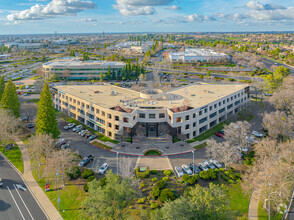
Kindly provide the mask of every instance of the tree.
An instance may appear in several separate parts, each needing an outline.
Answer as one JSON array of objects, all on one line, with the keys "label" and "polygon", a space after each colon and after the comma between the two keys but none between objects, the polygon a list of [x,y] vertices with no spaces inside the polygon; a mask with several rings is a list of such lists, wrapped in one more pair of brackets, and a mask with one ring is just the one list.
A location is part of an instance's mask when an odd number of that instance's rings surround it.
[{"label": "tree", "polygon": [[4,92],[5,86],[4,76],[0,77],[0,101]]},{"label": "tree", "polygon": [[249,122],[245,121],[236,121],[238,122],[233,122],[228,125],[225,126],[223,130],[225,135],[224,138],[228,143],[230,145],[235,148],[236,152],[237,151],[239,146],[241,148],[247,146],[248,141],[246,138],[246,136],[250,136],[250,130],[251,126]]},{"label": "tree", "polygon": [[5,145],[8,139],[14,139],[14,137],[17,131],[17,129],[19,122],[15,117],[10,110],[4,109],[0,109],[0,141],[2,145]]},{"label": "tree", "polygon": [[1,102],[1,107],[5,109],[11,110],[11,111],[15,117],[19,117],[20,115],[20,102],[19,102],[16,88],[13,82],[9,79],[6,84],[2,97]]},{"label": "tree", "polygon": [[120,158],[119,163],[119,176],[124,179],[126,178],[130,178],[134,177],[134,171],[133,169],[135,165],[134,162],[131,157],[128,157],[124,156]]},{"label": "tree", "polygon": [[185,195],[175,200],[164,203],[162,210],[163,215],[163,219],[173,220],[182,219],[182,216],[185,216],[185,219],[191,220],[196,219],[228,219],[228,216],[232,217],[234,214],[230,207],[230,198],[225,189],[224,185],[217,185],[210,183],[209,188],[205,188],[198,185],[189,189]]},{"label": "tree", "polygon": [[27,117],[27,121],[29,121],[35,117],[37,112],[37,107],[35,103],[23,103],[20,108],[21,108],[22,115],[25,117]]},{"label": "tree", "polygon": [[75,56],[75,50],[71,50],[70,52],[70,56],[76,57]]},{"label": "tree", "polygon": [[207,77],[210,77],[211,76],[210,71],[211,70],[207,70]]},{"label": "tree", "polygon": [[108,80],[112,79],[111,78],[111,71],[110,66],[108,66],[107,77]]},{"label": "tree", "polygon": [[133,182],[131,178],[126,178],[122,179],[118,176],[112,173],[112,171],[108,171],[106,174],[106,185],[102,187],[99,183],[100,182],[95,180],[87,184],[89,185],[88,195],[84,201],[83,200],[82,206],[85,210],[84,214],[86,218],[97,219],[124,219],[125,215],[125,209],[132,201],[138,193],[137,187],[134,187]]},{"label": "tree", "polygon": [[47,134],[51,134],[53,138],[57,138],[59,136],[60,132],[58,128],[58,123],[56,118],[56,114],[55,110],[53,106],[52,96],[47,83],[45,83],[42,91],[40,95],[40,100],[38,104],[37,118],[36,125],[36,133],[41,134],[45,133]]}]

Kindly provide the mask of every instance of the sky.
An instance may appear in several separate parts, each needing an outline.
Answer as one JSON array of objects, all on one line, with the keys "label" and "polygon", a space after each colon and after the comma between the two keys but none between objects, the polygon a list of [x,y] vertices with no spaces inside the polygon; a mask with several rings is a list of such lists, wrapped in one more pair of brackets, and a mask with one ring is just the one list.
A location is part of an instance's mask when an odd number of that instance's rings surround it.
[{"label": "sky", "polygon": [[107,33],[112,32],[232,32],[255,31],[294,31],[294,0],[262,0],[258,1],[240,0],[0,0],[0,34],[29,34],[62,33],[99,33],[103,32]]}]

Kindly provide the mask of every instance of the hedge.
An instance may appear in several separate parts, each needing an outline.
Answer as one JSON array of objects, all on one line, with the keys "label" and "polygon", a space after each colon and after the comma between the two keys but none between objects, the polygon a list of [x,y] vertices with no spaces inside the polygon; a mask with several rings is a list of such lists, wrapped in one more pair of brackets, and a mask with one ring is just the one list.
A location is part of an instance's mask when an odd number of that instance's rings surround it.
[{"label": "hedge", "polygon": [[166,188],[167,189],[163,189],[160,194],[159,199],[161,202],[164,202],[168,200],[173,200],[177,197],[175,195],[170,189]]},{"label": "hedge", "polygon": [[81,173],[82,178],[86,179],[91,176],[95,174],[94,173],[93,171],[89,169],[85,169],[82,174]]},{"label": "hedge", "polygon": [[165,181],[163,180],[158,180],[160,181],[156,182],[156,187],[160,188],[158,189],[163,189],[165,185]]},{"label": "hedge", "polygon": [[78,178],[81,174],[81,172],[78,166],[73,166],[67,173],[66,171],[66,175],[71,179],[75,179]]},{"label": "hedge", "polygon": [[138,172],[140,171],[140,167],[137,167],[136,171],[135,169],[136,175],[138,178],[148,178],[150,174],[149,173],[149,167],[147,167],[146,171],[142,172]]}]

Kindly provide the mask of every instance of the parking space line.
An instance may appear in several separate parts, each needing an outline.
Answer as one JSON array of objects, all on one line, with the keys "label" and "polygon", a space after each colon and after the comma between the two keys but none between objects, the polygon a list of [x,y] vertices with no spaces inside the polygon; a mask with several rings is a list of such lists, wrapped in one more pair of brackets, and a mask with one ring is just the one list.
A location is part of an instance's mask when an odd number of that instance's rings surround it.
[{"label": "parking space line", "polygon": [[11,192],[11,191],[7,185],[7,188],[11,195],[13,200],[15,203],[23,219],[24,220],[25,220],[25,219],[16,201],[14,197]]},{"label": "parking space line", "polygon": [[25,203],[23,199],[18,191],[17,187],[16,187],[14,183],[13,185],[16,191],[21,199],[21,200],[23,203],[29,214],[32,219],[33,220],[34,220],[34,219],[31,213]]}]

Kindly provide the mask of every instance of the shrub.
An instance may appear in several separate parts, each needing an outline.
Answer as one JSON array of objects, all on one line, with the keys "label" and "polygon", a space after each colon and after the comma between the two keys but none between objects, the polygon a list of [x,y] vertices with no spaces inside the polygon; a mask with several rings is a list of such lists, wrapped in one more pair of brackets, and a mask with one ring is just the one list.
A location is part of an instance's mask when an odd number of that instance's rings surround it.
[{"label": "shrub", "polygon": [[244,165],[248,166],[252,165],[252,161],[250,160],[244,160],[243,164],[244,162]]},{"label": "shrub", "polygon": [[87,182],[90,182],[96,179],[94,176],[90,176],[87,178]]},{"label": "shrub", "polygon": [[156,186],[154,187],[153,188],[151,194],[153,198],[157,198],[160,194],[160,189]]},{"label": "shrub", "polygon": [[82,178],[86,179],[91,176],[95,174],[94,173],[93,171],[89,169],[85,169],[82,174],[81,173]]},{"label": "shrub", "polygon": [[199,174],[200,177],[205,180],[210,178],[210,176],[208,172],[206,171],[201,171]]},{"label": "shrub", "polygon": [[88,188],[88,183],[86,183],[83,187],[84,191],[87,192],[88,192],[89,186]]},{"label": "shrub", "polygon": [[176,197],[174,193],[172,192],[171,191],[171,190],[167,188],[168,189],[163,189],[160,194],[159,199],[161,202],[164,202],[168,200],[174,200]]},{"label": "shrub", "polygon": [[66,174],[70,179],[74,179],[78,178],[81,174],[81,172],[78,166],[73,166]]},{"label": "shrub", "polygon": [[229,182],[230,184],[234,184],[235,182],[234,181],[230,179]]},{"label": "shrub", "polygon": [[228,181],[230,179],[225,176],[221,174],[220,173],[220,177],[225,181]]},{"label": "shrub", "polygon": [[169,170],[165,170],[164,173],[165,176],[169,176],[173,173]]},{"label": "shrub", "polygon": [[224,168],[219,168],[219,171],[224,172]]},{"label": "shrub", "polygon": [[187,181],[183,183],[187,186],[188,186],[191,184]]},{"label": "shrub", "polygon": [[129,209],[132,209],[134,207],[130,206],[129,205]]},{"label": "shrub", "polygon": [[194,184],[197,180],[197,176],[190,176],[189,180],[188,178],[188,182],[190,185]]},{"label": "shrub", "polygon": [[165,181],[161,180],[160,180],[156,182],[156,187],[160,188],[158,189],[163,189],[165,185]]},{"label": "shrub", "polygon": [[153,177],[151,180],[153,181],[151,182],[156,182],[157,181],[157,177]]},{"label": "shrub", "polygon": [[152,198],[149,196],[147,196],[147,200],[150,200]]},{"label": "shrub", "polygon": [[236,179],[241,179],[241,174],[240,173],[236,173],[236,175],[235,173]]},{"label": "shrub", "polygon": [[103,187],[106,185],[106,177],[104,177],[100,179],[99,184],[102,188]]},{"label": "shrub", "polygon": [[184,174],[182,177],[182,179],[184,182],[188,181],[189,177],[189,175],[188,174]]},{"label": "shrub", "polygon": [[146,171],[142,172],[138,172],[140,171],[140,167],[139,167],[135,170],[136,172],[136,176],[139,178],[148,178],[149,176],[149,167],[147,167]]},{"label": "shrub", "polygon": [[144,192],[148,189],[143,189],[142,192]]},{"label": "shrub", "polygon": [[145,202],[145,198],[142,198],[138,200],[138,204],[143,204]]},{"label": "shrub", "polygon": [[156,203],[151,203],[150,206],[153,210],[154,209],[158,208],[158,204]]},{"label": "shrub", "polygon": [[217,173],[219,173],[219,169],[217,169],[213,170]]},{"label": "shrub", "polygon": [[209,176],[210,179],[216,179],[217,178],[217,174],[216,173],[213,169],[209,169],[207,172]]},{"label": "shrub", "polygon": [[151,174],[157,174],[157,170],[151,170]]},{"label": "shrub", "polygon": [[144,186],[146,185],[142,182],[140,182],[140,188],[146,187]]},{"label": "shrub", "polygon": [[166,182],[168,181],[168,177],[163,177],[162,180]]}]

